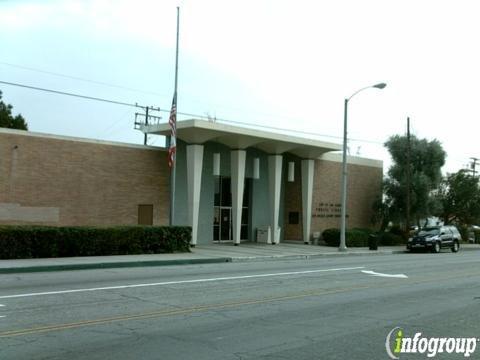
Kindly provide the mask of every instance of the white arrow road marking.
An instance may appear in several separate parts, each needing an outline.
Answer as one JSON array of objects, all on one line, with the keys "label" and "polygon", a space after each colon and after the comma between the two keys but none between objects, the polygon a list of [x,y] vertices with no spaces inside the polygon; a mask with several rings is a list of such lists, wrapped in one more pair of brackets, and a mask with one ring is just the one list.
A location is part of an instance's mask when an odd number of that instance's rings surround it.
[{"label": "white arrow road marking", "polygon": [[409,277],[403,274],[388,274],[380,273],[368,270],[363,270],[360,272],[370,275],[383,277],[396,278],[407,278]]}]

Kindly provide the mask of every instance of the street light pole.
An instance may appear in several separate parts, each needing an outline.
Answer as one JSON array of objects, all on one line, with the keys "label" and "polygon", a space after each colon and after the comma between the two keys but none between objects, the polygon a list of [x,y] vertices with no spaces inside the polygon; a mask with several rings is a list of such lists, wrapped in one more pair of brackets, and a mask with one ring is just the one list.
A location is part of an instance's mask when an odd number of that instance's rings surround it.
[{"label": "street light pole", "polygon": [[344,127],[343,146],[342,167],[341,202],[341,219],[340,240],[339,251],[347,251],[346,242],[346,218],[347,190],[347,135],[348,107],[348,103],[354,96],[360,92],[369,88],[375,88],[382,89],[386,87],[386,83],[380,83],[375,85],[362,88],[354,93],[348,98],[345,98],[344,105]]}]

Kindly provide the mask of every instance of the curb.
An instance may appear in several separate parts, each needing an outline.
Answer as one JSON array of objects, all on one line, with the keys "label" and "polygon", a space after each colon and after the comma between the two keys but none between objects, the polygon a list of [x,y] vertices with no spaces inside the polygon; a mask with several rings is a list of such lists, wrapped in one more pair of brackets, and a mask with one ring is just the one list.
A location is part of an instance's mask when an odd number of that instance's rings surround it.
[{"label": "curb", "polygon": [[332,257],[357,256],[368,256],[373,255],[377,256],[381,255],[402,254],[406,254],[407,252],[403,250],[394,250],[392,251],[382,251],[360,252],[333,253],[312,254],[302,255],[280,255],[253,257],[232,257],[230,262],[249,262],[264,261],[287,260],[306,260],[319,258]]},{"label": "curb", "polygon": [[0,274],[28,273],[41,272],[71,271],[82,270],[106,269],[121,268],[148,267],[200,264],[224,263],[231,262],[254,262],[284,260],[306,260],[325,257],[360,256],[377,255],[386,255],[398,253],[404,253],[404,251],[374,251],[370,252],[358,252],[336,253],[309,254],[303,255],[279,255],[267,256],[235,257],[206,258],[167,260],[156,260],[116,262],[93,263],[73,264],[30,266],[22,267],[0,268]]},{"label": "curb", "polygon": [[119,268],[145,267],[166,266],[197,264],[204,264],[219,263],[232,262],[232,258],[225,257],[225,258],[190,259],[166,260],[158,260],[127,262],[118,262],[96,263],[75,264],[53,265],[21,267],[4,268],[0,268],[0,274],[26,273],[39,272],[71,271],[76,270],[106,269]]},{"label": "curb", "polygon": [[[52,265],[0,268],[0,274],[28,273],[41,272],[69,271],[82,270],[104,269],[123,268],[146,267],[171,266],[180,265],[221,263],[236,262],[254,262],[284,260],[308,260],[312,259],[351,256],[360,256],[402,254],[407,254],[410,252],[403,250],[381,250],[353,252],[337,252],[316,254],[296,255],[281,255],[263,256],[241,257],[198,258],[188,259],[166,260],[127,261],[123,262],[87,263],[79,264],[74,264]],[[471,251],[480,250],[480,248],[464,247],[460,251]]]}]

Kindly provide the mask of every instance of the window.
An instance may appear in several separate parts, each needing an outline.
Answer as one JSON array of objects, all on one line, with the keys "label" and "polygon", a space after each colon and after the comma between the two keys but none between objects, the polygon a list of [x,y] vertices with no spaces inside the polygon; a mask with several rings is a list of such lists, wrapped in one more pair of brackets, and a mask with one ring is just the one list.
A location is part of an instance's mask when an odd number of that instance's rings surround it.
[{"label": "window", "polygon": [[288,223],[292,225],[296,225],[299,224],[299,212],[289,212],[288,217]]},{"label": "window", "polygon": [[142,205],[138,205],[138,225],[153,225],[153,205],[151,204],[140,204]]}]

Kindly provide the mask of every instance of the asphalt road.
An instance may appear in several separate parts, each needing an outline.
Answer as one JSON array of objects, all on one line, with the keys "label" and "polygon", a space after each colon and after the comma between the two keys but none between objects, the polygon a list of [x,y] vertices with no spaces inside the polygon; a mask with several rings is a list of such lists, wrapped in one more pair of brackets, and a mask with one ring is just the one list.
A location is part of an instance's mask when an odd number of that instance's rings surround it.
[{"label": "asphalt road", "polygon": [[[387,334],[395,327],[401,327],[408,336],[420,331],[426,337],[480,337],[480,251],[452,253],[443,250],[441,254],[404,254],[377,256],[354,256],[312,260],[280,261],[100,270],[0,275],[0,359],[116,359],[333,359],[388,359],[385,343]],[[371,275],[368,271],[390,275],[405,275],[406,277],[390,277]],[[465,358],[460,354],[444,355],[436,358]],[[401,354],[400,359],[428,357]],[[469,358],[480,358],[480,348]]]}]

